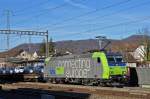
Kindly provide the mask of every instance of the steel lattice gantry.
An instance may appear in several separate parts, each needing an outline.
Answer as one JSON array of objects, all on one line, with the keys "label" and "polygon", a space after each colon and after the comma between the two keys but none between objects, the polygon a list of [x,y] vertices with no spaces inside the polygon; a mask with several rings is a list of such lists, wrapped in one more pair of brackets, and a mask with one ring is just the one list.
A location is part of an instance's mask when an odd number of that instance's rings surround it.
[{"label": "steel lattice gantry", "polygon": [[31,31],[27,31],[13,30],[0,30],[0,34],[11,34],[24,35],[30,35],[41,36],[45,36],[46,38],[46,57],[50,56],[49,55],[49,47],[48,40],[49,36],[48,35],[48,31],[44,32]]}]

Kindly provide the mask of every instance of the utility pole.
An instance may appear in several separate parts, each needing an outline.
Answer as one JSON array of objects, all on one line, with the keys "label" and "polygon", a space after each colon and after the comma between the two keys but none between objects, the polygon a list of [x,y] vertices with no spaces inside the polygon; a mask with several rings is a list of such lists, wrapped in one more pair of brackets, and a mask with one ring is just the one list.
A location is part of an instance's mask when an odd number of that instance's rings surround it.
[{"label": "utility pole", "polygon": [[49,57],[49,41],[48,30],[46,32],[47,36],[46,34],[46,57]]},{"label": "utility pole", "polygon": [[[11,11],[10,10],[6,10],[6,28],[10,33],[10,19]],[[9,32],[7,35],[7,49],[8,51],[10,46],[9,41]]]},{"label": "utility pole", "polygon": [[29,35],[29,44],[28,48],[30,49],[28,49],[30,53],[31,49],[31,35]]}]

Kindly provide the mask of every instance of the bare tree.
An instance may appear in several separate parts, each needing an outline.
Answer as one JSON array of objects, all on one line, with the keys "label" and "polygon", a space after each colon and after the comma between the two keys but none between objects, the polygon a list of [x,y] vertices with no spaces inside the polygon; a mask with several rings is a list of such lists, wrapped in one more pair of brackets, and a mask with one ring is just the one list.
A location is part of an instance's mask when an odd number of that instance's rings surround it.
[{"label": "bare tree", "polygon": [[141,43],[144,47],[144,48],[143,52],[145,57],[144,56],[144,61],[150,61],[150,37],[149,36],[150,32],[148,28],[144,28],[138,31],[140,35],[141,33],[143,36],[143,41],[142,39]]}]

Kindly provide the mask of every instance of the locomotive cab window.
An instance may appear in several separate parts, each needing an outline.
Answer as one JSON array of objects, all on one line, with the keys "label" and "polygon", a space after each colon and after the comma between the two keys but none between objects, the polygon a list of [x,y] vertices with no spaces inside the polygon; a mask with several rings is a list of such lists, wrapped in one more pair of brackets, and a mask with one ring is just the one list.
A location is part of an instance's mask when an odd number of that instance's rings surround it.
[{"label": "locomotive cab window", "polygon": [[99,63],[101,63],[101,61],[99,57],[97,59],[98,64]]},{"label": "locomotive cab window", "polygon": [[109,62],[115,62],[115,60],[113,56],[109,56],[107,57],[108,61]]},{"label": "locomotive cab window", "polygon": [[123,60],[122,56],[116,56],[115,58],[116,62],[123,62]]}]

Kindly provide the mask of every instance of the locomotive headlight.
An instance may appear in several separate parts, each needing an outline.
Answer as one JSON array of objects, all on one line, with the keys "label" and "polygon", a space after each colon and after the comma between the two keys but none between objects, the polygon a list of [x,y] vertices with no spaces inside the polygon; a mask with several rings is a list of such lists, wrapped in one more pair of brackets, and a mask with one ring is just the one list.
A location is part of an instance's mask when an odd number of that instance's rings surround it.
[{"label": "locomotive headlight", "polygon": [[123,71],[122,74],[126,74],[126,71]]},{"label": "locomotive headlight", "polygon": [[110,78],[111,79],[112,79],[111,75]]},{"label": "locomotive headlight", "polygon": [[110,71],[110,74],[113,74],[113,71]]}]

